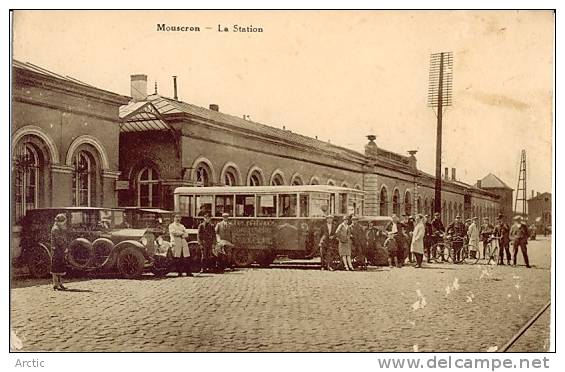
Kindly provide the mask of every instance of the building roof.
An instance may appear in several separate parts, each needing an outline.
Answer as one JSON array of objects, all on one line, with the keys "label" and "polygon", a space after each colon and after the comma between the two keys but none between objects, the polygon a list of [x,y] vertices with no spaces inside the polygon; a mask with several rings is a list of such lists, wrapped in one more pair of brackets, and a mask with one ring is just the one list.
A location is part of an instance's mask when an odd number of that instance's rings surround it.
[{"label": "building roof", "polygon": [[507,185],[499,178],[495,175],[491,173],[488,174],[488,175],[484,177],[481,181],[481,188],[503,188],[513,190],[512,188],[511,188]]},{"label": "building roof", "polygon": [[[156,94],[147,96],[146,101],[132,102],[120,109],[120,118],[124,119],[128,115],[132,115],[143,107],[145,102],[150,102],[162,117],[184,114],[197,119],[202,119],[225,128],[233,129],[254,135],[258,135],[293,146],[297,146],[308,150],[320,152],[352,162],[365,164],[366,156],[360,152],[286,130],[263,124],[236,116],[213,110],[185,102],[176,100]],[[378,147],[378,164],[382,166],[413,173],[414,169],[410,167],[407,157]]]},{"label": "building roof", "polygon": [[66,83],[68,87],[78,88],[86,94],[101,96],[112,101],[118,101],[118,103],[123,103],[130,98],[110,91],[99,88],[69,76],[56,73],[34,64],[27,62],[22,62],[12,58],[12,69],[30,72],[36,76],[40,76],[57,81]]}]

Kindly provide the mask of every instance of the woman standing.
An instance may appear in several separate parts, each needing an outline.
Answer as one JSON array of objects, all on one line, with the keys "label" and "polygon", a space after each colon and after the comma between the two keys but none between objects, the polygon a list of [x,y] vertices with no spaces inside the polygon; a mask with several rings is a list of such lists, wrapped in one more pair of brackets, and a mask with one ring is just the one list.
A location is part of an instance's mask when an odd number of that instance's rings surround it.
[{"label": "woman standing", "polygon": [[423,257],[424,251],[424,246],[423,241],[425,234],[425,217],[419,213],[416,217],[416,225],[414,228],[412,236],[411,251],[416,257],[416,263],[415,268],[421,268],[422,264]]},{"label": "woman standing", "polygon": [[170,241],[172,244],[172,251],[178,276],[181,277],[184,271],[188,276],[191,277],[193,276],[191,272],[189,259],[190,255],[188,244],[185,239],[188,235],[185,226],[180,223],[182,217],[178,214],[175,214],[173,222],[168,227],[170,237]]},{"label": "woman standing", "polygon": [[51,243],[52,251],[51,270],[53,282],[53,290],[68,290],[62,283],[61,277],[66,274],[65,252],[67,248],[68,240],[66,223],[67,219],[65,214],[60,213],[55,218],[54,224],[51,230]]},{"label": "woman standing", "polygon": [[344,215],[342,223],[338,227],[335,234],[338,240],[338,250],[346,271],[354,270],[351,260],[351,230],[349,224],[348,217]]}]

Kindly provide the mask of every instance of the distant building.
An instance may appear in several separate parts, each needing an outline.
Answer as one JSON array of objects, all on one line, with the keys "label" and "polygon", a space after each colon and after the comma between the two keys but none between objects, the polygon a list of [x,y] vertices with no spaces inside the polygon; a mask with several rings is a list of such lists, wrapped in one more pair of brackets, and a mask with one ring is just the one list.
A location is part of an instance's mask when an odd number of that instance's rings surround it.
[{"label": "distant building", "polygon": [[498,203],[500,207],[500,213],[506,216],[508,220],[513,217],[513,189],[507,185],[495,175],[490,173],[482,179],[477,181],[476,186],[488,191],[499,196]]},{"label": "distant building", "polygon": [[546,227],[551,227],[552,221],[552,194],[548,192],[540,193],[538,192],[535,197],[532,190],[532,197],[527,201],[528,205],[528,223],[530,224],[535,223],[538,228],[538,232],[543,233],[543,229]]}]

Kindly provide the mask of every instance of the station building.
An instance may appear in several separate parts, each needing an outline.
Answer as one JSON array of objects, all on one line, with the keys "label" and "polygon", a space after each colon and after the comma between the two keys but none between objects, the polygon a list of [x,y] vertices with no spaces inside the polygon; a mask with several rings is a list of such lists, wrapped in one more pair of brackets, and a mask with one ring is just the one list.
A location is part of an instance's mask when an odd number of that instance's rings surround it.
[{"label": "station building", "polygon": [[[173,209],[173,190],[180,186],[261,185],[292,185],[323,184],[356,188],[365,192],[363,211],[365,215],[410,215],[416,213],[433,214],[435,177],[418,169],[415,150],[404,156],[384,149],[375,143],[375,136],[369,135],[364,153],[359,152],[292,132],[221,112],[219,105],[212,104],[205,108],[154,93],[147,94],[147,75],[131,75],[131,101],[120,108],[120,130],[119,167],[121,174],[118,184],[119,202],[122,206],[147,206]],[[473,186],[456,179],[456,169],[446,170],[442,182],[442,210],[444,222],[450,223],[458,214],[467,219],[472,216],[495,218],[498,213],[511,214],[512,190],[495,176],[490,174]]]},{"label": "station building", "polygon": [[129,102],[129,98],[91,86],[72,78],[54,73],[32,64],[13,60],[11,124],[12,185],[12,210],[13,222],[17,224],[27,210],[43,207],[82,206],[117,206],[116,180],[119,176],[119,107]]}]

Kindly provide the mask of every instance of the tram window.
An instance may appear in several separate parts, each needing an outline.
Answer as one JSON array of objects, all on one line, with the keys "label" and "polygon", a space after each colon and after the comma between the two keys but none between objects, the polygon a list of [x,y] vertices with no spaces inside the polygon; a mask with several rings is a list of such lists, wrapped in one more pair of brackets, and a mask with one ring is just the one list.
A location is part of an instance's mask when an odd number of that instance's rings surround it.
[{"label": "tram window", "polygon": [[179,212],[182,214],[192,216],[193,214],[193,207],[192,209],[193,202],[193,198],[194,197],[190,196],[179,195],[178,198],[179,205],[178,206]]},{"label": "tram window", "polygon": [[199,196],[195,196],[196,202],[196,207],[198,211],[196,216],[202,216],[207,213],[211,215],[212,215],[212,208],[213,196],[211,195],[197,195]]},{"label": "tram window", "polygon": [[227,213],[231,216],[229,217],[233,216],[233,204],[234,196],[232,195],[216,195],[215,200],[215,215],[220,217],[223,213]]},{"label": "tram window", "polygon": [[[310,217],[319,217],[327,215],[332,213],[332,209],[329,208],[329,201],[327,197],[321,196],[315,197],[313,194],[310,200],[310,214],[309,212]],[[302,204],[301,207],[302,209]]]},{"label": "tram window", "polygon": [[255,195],[236,195],[236,217],[255,217]]},{"label": "tram window", "polygon": [[348,212],[348,207],[347,194],[345,193],[340,193],[339,196],[339,207],[340,205],[339,213],[343,215],[347,214]]},{"label": "tram window", "polygon": [[330,197],[330,214],[334,214],[336,213],[335,210],[335,194],[331,194]]},{"label": "tram window", "polygon": [[300,195],[300,217],[308,217],[309,215],[309,195]]},{"label": "tram window", "polygon": [[297,217],[297,194],[278,194],[279,206],[279,217]]},{"label": "tram window", "polygon": [[257,197],[257,217],[276,217],[276,195],[261,195]]}]

